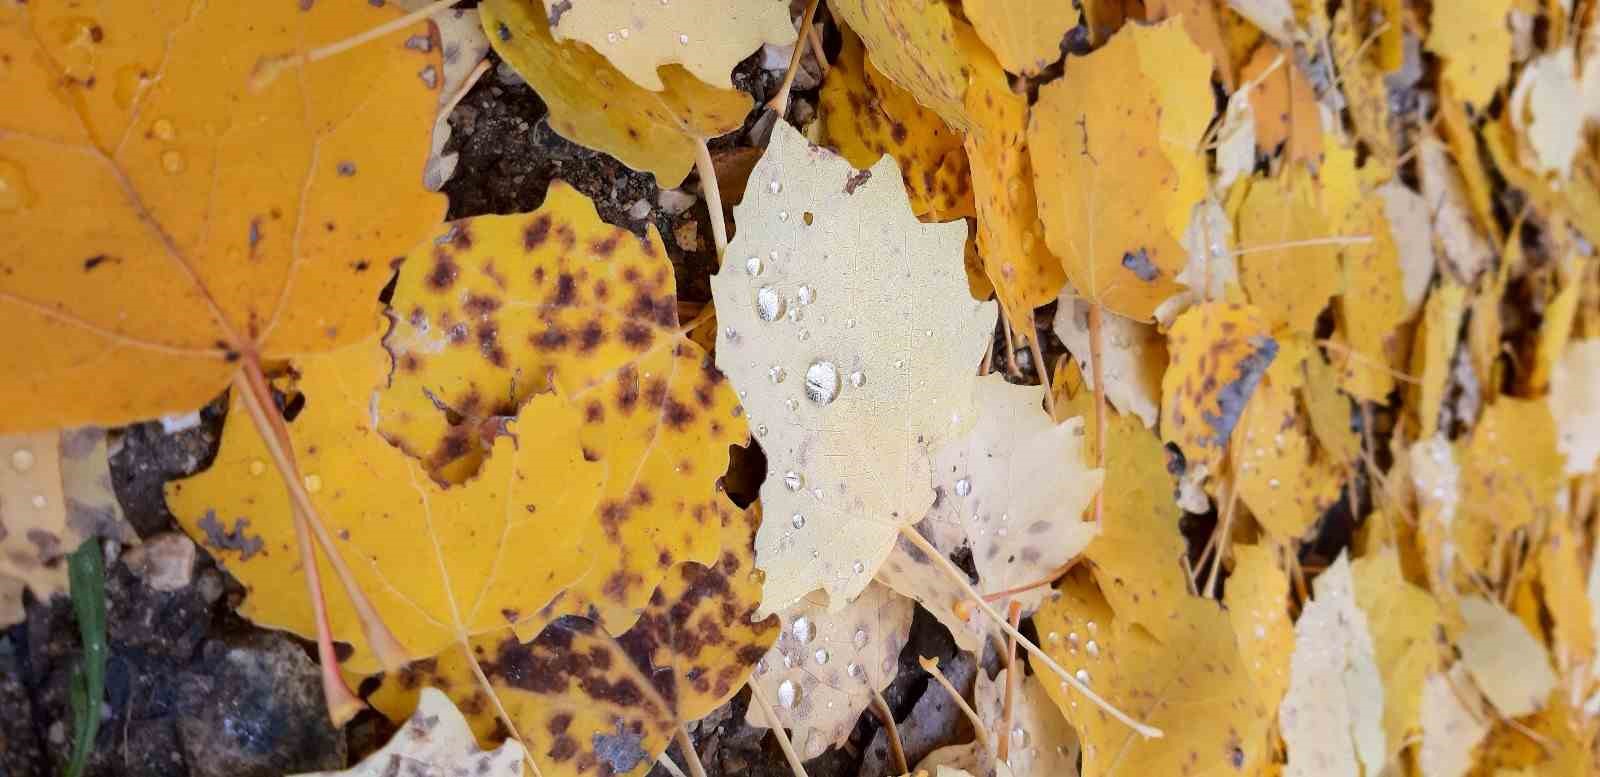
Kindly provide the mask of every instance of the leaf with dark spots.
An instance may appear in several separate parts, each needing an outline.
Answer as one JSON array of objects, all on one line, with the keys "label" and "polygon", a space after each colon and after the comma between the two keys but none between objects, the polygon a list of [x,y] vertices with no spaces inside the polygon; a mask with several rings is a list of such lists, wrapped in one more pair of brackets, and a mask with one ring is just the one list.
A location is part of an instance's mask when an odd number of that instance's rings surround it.
[{"label": "leaf with dark spots", "polygon": [[1135,251],[1128,252],[1123,255],[1121,263],[1123,267],[1134,274],[1140,281],[1149,282],[1154,281],[1160,274],[1160,270],[1150,259],[1148,254],[1143,247]]},{"label": "leaf with dark spots", "polygon": [[420,696],[415,711],[384,746],[347,771],[304,773],[296,777],[409,777],[415,775],[471,775],[475,777],[520,777],[523,773],[524,748],[520,743],[508,740],[492,751],[481,750],[462,713],[473,714],[464,703],[459,711],[446,694],[435,688],[426,688]]},{"label": "leaf with dark spots", "polygon": [[1215,473],[1232,432],[1245,405],[1278,352],[1278,343],[1270,336],[1268,322],[1258,309],[1245,305],[1208,303],[1189,309],[1175,320],[1168,334],[1169,364],[1162,381],[1162,433],[1165,440],[1177,444],[1189,466],[1203,464]]},{"label": "leaf with dark spots", "polygon": [[[727,447],[747,439],[743,422],[710,422],[730,417],[737,400],[726,381],[708,379],[710,356],[680,331],[674,275],[653,226],[642,240],[599,219],[592,203],[566,184],[555,182],[540,209],[529,214],[480,216],[442,227],[439,236],[471,234],[470,246],[424,244],[401,266],[390,305],[398,312],[384,343],[400,367],[375,404],[383,433],[407,451],[440,454],[454,427],[478,424],[488,406],[470,407],[464,400],[475,395],[514,407],[551,390],[572,401],[583,421],[583,450],[612,474],[602,503],[615,506],[580,524],[594,536],[592,572],[567,596],[562,612],[585,615],[594,606],[607,629],[625,632],[663,571],[657,557],[664,548],[676,560],[710,561],[720,554],[714,533],[692,532],[684,543],[670,527],[717,499],[715,479],[727,467]],[[478,469],[483,456],[482,446],[465,446],[458,459],[426,461],[433,477],[459,483]],[[630,502],[640,488],[656,496],[648,505]],[[461,347],[452,347],[460,322],[468,322]]]}]

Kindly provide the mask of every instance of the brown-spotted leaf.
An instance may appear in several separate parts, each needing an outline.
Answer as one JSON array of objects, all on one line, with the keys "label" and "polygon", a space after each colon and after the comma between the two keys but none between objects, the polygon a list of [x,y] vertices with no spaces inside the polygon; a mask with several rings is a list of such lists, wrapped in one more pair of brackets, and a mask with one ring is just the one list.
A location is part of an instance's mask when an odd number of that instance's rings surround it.
[{"label": "brown-spotted leaf", "polygon": [[738,400],[708,356],[679,330],[673,269],[653,227],[644,238],[600,221],[591,202],[564,183],[551,184],[543,207],[529,214],[481,216],[456,222],[412,252],[401,270],[391,304],[394,323],[384,342],[396,361],[393,376],[373,407],[382,431],[436,472],[470,470],[478,453],[477,430],[485,419],[509,414],[530,396],[553,388],[575,405],[582,417],[581,441],[586,457],[603,465],[609,475],[598,511],[581,519],[596,526],[592,572],[567,594],[563,612],[591,613],[608,629],[623,631],[666,569],[682,561],[716,559],[715,534],[700,530],[720,498],[714,483],[727,467],[728,446],[745,441],[745,423],[735,411]]},{"label": "brown-spotted leaf", "polygon": [[507,742],[488,752],[481,751],[461,712],[442,691],[430,687],[422,690],[415,709],[384,746],[348,770],[299,774],[294,777],[392,777],[402,772],[419,777],[440,777],[447,774],[473,774],[477,777],[522,777],[525,749],[517,742]]},{"label": "brown-spotted leaf", "polygon": [[944,0],[834,0],[828,4],[833,12],[862,38],[873,65],[913,95],[919,103],[936,113],[959,132],[969,128],[962,103],[967,88],[966,63],[957,40],[953,15]]},{"label": "brown-spotted leaf", "polygon": [[1202,464],[1215,473],[1246,404],[1280,350],[1264,316],[1255,307],[1222,303],[1207,303],[1193,307],[1178,317],[1168,332],[1167,346],[1170,360],[1162,381],[1162,438],[1178,445],[1190,467]]},{"label": "brown-spotted leaf", "polygon": [[550,29],[556,41],[578,40],[604,55],[611,65],[636,84],[655,93],[668,88],[657,71],[665,65],[676,64],[701,81],[723,89],[732,89],[730,74],[735,65],[764,44],[781,45],[792,43],[797,38],[784,0],[590,0],[545,0]]}]

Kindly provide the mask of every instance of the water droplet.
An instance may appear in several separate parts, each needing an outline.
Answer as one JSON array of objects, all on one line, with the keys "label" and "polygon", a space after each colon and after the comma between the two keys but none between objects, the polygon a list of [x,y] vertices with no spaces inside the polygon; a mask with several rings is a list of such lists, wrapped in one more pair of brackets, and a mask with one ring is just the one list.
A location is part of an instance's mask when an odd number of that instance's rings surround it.
[{"label": "water droplet", "polygon": [[1099,656],[1100,650],[1096,641],[1091,639],[1085,644],[1085,650],[1088,656],[1092,658],[1098,658]]},{"label": "water droplet", "polygon": [[798,322],[803,316],[800,306],[796,306],[788,309],[787,314],[787,318],[792,322]]},{"label": "water droplet", "polygon": [[791,625],[791,629],[794,636],[801,644],[807,644],[811,642],[815,636],[812,624],[806,617],[802,616],[795,619]]},{"label": "water droplet", "polygon": [[1070,632],[1067,636],[1068,643],[1075,649],[1079,641],[1079,635],[1075,632]]},{"label": "water droplet", "polygon": [[303,484],[307,492],[314,494],[319,492],[322,486],[322,480],[319,475],[314,474],[310,474],[303,477]]},{"label": "water droplet", "polygon": [[154,121],[151,126],[151,133],[153,137],[162,141],[167,142],[175,140],[176,135],[174,123],[165,117]]},{"label": "water droplet", "polygon": [[795,412],[798,410],[799,402],[793,398],[789,398],[785,400],[785,407],[791,412]]},{"label": "water droplet", "polygon": [[784,680],[779,686],[777,693],[778,703],[785,708],[792,708],[796,703],[800,694],[798,686],[791,680]]},{"label": "water droplet", "polygon": [[1280,487],[1280,481],[1276,478],[1270,479],[1268,484],[1271,489],[1276,489]]},{"label": "water droplet", "polygon": [[627,28],[623,28],[618,30],[618,34],[621,39],[626,40],[629,38],[630,32]]},{"label": "water droplet", "polygon": [[769,670],[768,664],[765,658],[763,658],[758,661],[754,671],[755,676],[761,676],[767,673]]},{"label": "water droplet", "polygon": [[858,370],[851,373],[849,377],[850,382],[853,387],[860,388],[864,386],[866,382],[866,378],[863,371]]},{"label": "water droplet", "polygon": [[964,497],[970,494],[971,490],[971,481],[967,478],[960,478],[955,485],[955,493],[959,496]]},{"label": "water droplet", "polygon": [[860,650],[867,644],[868,636],[864,629],[858,628],[853,635],[853,644],[856,649]]},{"label": "water droplet", "polygon": [[805,395],[811,401],[820,405],[825,405],[831,402],[836,398],[839,388],[839,377],[837,369],[831,362],[823,361],[818,361],[812,363],[807,369],[805,376]]},{"label": "water droplet", "polygon": [[35,195],[28,184],[23,168],[19,165],[4,159],[0,159],[0,212],[15,212],[31,205]]},{"label": "water droplet", "polygon": [[798,529],[804,528],[806,521],[803,515],[799,513],[794,513],[791,518],[791,524],[793,528]]},{"label": "water droplet", "polygon": [[895,361],[894,366],[897,369],[903,369],[905,365],[905,361],[903,359]]},{"label": "water droplet", "polygon": [[32,497],[31,502],[32,506],[37,509],[43,509],[47,506],[48,502],[45,496],[41,495],[36,495]]},{"label": "water droplet", "polygon": [[792,492],[798,491],[804,487],[804,476],[796,471],[790,470],[783,475],[783,481],[786,487]]},{"label": "water droplet", "polygon": [[768,428],[764,425],[760,425],[757,429],[758,436],[765,437],[768,433]]},{"label": "water droplet", "polygon": [[724,330],[724,335],[726,339],[731,340],[737,339],[737,332],[731,327],[726,327]]},{"label": "water droplet", "polygon": [[782,658],[785,669],[792,669],[795,663],[795,661],[792,655],[788,653],[782,653]]},{"label": "water droplet", "polygon": [[771,193],[776,194],[780,193],[782,190],[782,183],[774,178],[769,184],[769,189]]},{"label": "water droplet", "polygon": [[164,170],[170,174],[176,174],[182,172],[185,168],[185,162],[183,156],[178,151],[169,149],[161,154],[161,163]]},{"label": "water droplet", "polygon": [[797,334],[797,339],[802,342],[809,340],[810,334],[809,330],[805,329],[801,329]]},{"label": "water droplet", "polygon": [[853,329],[856,325],[856,319],[852,318],[847,318],[844,323],[845,329]]},{"label": "water droplet", "polygon": [[853,572],[858,575],[863,574],[865,570],[865,564],[859,560],[855,560],[852,565]]},{"label": "water droplet", "polygon": [[687,45],[689,41],[689,36],[686,34],[679,34],[678,39],[680,45]]},{"label": "water droplet", "polygon": [[1090,684],[1091,680],[1090,676],[1087,670],[1083,669],[1079,669],[1074,675],[1079,682],[1086,686]]},{"label": "water droplet", "polygon": [[607,41],[610,43],[616,43],[618,39],[618,34],[614,32],[607,34]]},{"label": "water droplet", "polygon": [[778,215],[780,222],[787,222],[790,214],[786,211],[780,211]]},{"label": "water droplet", "polygon": [[770,381],[775,384],[782,384],[786,378],[786,370],[781,366],[775,365],[769,368],[768,376]]},{"label": "water droplet", "polygon": [[748,274],[752,276],[759,276],[764,269],[762,260],[757,256],[753,255],[747,258],[745,265]]},{"label": "water droplet", "polygon": [[258,477],[265,473],[267,468],[265,462],[259,459],[255,459],[249,463],[248,468],[251,475]]},{"label": "water droplet", "polygon": [[801,285],[797,290],[797,299],[800,304],[807,305],[812,304],[815,299],[815,291],[808,285]]},{"label": "water droplet", "polygon": [[1097,629],[1097,624],[1093,621],[1089,621],[1086,623],[1086,627],[1089,633],[1092,634],[1096,633]]},{"label": "water droplet", "polygon": [[848,663],[846,671],[849,676],[856,679],[861,679],[864,674],[863,668],[859,665],[853,662],[849,664]]},{"label": "water droplet", "polygon": [[759,585],[764,583],[766,576],[765,571],[759,568],[753,568],[748,575],[748,579],[752,584]]},{"label": "water droplet", "polygon": [[814,652],[814,657],[818,665],[826,665],[830,657],[829,652],[824,648],[819,648]]},{"label": "water droplet", "polygon": [[1046,640],[1052,643],[1059,643],[1060,639],[1059,633],[1052,631],[1047,634]]},{"label": "water droplet", "polygon": [[757,291],[756,300],[757,312],[760,319],[769,322],[777,320],[784,314],[785,302],[775,289],[769,286],[763,286]]},{"label": "water droplet", "polygon": [[31,451],[24,449],[17,449],[12,453],[11,460],[11,465],[14,470],[19,473],[24,473],[30,470],[34,464],[35,458]]}]

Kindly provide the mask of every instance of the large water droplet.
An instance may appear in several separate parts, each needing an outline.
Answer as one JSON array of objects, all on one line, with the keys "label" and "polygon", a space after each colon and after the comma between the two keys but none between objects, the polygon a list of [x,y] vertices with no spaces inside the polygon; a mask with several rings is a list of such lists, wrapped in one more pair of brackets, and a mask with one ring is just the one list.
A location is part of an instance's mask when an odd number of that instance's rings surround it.
[{"label": "large water droplet", "polygon": [[178,151],[169,149],[161,154],[161,161],[162,167],[168,174],[176,174],[182,172],[186,166],[183,156]]},{"label": "large water droplet", "polygon": [[786,370],[781,366],[775,365],[769,368],[768,376],[770,381],[775,384],[782,384],[786,378]]},{"label": "large water droplet", "polygon": [[815,635],[812,623],[807,618],[802,616],[795,619],[791,626],[791,630],[795,638],[804,645],[811,642]]},{"label": "large water droplet", "polygon": [[757,256],[753,255],[747,258],[745,265],[748,274],[752,276],[757,276],[761,274],[764,268],[762,260]]},{"label": "large water droplet", "polygon": [[831,362],[823,361],[818,361],[811,364],[807,369],[805,376],[805,389],[806,397],[813,402],[820,405],[825,405],[831,402],[836,398],[839,388],[839,377],[837,369]]},{"label": "large water droplet", "polygon": [[864,674],[863,668],[858,664],[852,662],[847,665],[846,671],[849,676],[856,679],[861,679]]},{"label": "large water droplet", "polygon": [[798,491],[804,487],[804,476],[796,471],[790,470],[783,475],[783,481],[786,487],[791,491]]},{"label": "large water droplet", "polygon": [[319,492],[323,485],[322,480],[319,475],[314,474],[304,475],[303,482],[306,492],[314,494]]},{"label": "large water droplet", "polygon": [[248,468],[251,475],[258,477],[265,473],[267,467],[265,461],[256,458],[249,463]]},{"label": "large water droplet", "polygon": [[825,665],[828,663],[830,656],[829,652],[824,648],[819,648],[814,652],[814,657],[818,665]]},{"label": "large water droplet", "polygon": [[775,321],[784,315],[785,302],[775,289],[770,286],[763,286],[757,291],[756,300],[757,313],[760,319],[768,322]]},{"label": "large water droplet", "polygon": [[1100,650],[1096,641],[1091,639],[1085,645],[1085,650],[1088,656],[1092,658],[1099,658]]},{"label": "large water droplet", "polygon": [[36,509],[43,509],[48,505],[48,501],[44,495],[34,495],[31,500],[31,505]]},{"label": "large water droplet", "polygon": [[797,299],[800,304],[807,305],[812,304],[815,299],[815,291],[808,285],[801,285],[797,290]]},{"label": "large water droplet", "polygon": [[11,465],[14,470],[19,473],[24,473],[30,470],[35,462],[35,458],[33,453],[26,449],[17,449],[12,453],[11,460]]},{"label": "large water droplet", "polygon": [[868,640],[868,636],[865,630],[858,628],[853,635],[853,644],[858,650],[864,647]]},{"label": "large water droplet", "polygon": [[860,388],[864,386],[866,382],[866,377],[863,371],[857,370],[850,374],[849,379],[852,386],[856,388]]},{"label": "large water droplet", "polygon": [[778,685],[777,696],[779,704],[786,708],[793,708],[799,699],[800,691],[797,685],[791,680],[785,680]]},{"label": "large water droplet", "polygon": [[971,481],[967,478],[960,478],[955,485],[955,493],[959,496],[964,497],[970,494],[971,488]]},{"label": "large water droplet", "polygon": [[794,529],[800,529],[804,528],[806,521],[805,517],[799,513],[794,513],[791,518],[791,524]]}]

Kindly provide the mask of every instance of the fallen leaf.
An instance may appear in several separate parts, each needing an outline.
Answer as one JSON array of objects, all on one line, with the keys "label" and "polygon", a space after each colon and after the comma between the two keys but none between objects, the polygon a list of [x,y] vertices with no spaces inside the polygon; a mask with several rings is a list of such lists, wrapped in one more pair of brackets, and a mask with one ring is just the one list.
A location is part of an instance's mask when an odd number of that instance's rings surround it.
[{"label": "fallen leaf", "polygon": [[968,161],[960,138],[937,114],[919,105],[914,97],[867,62],[860,38],[845,29],[839,55],[832,64],[818,95],[818,112],[822,118],[825,143],[856,167],[869,168],[885,153],[895,158],[915,216],[931,221],[944,221],[975,215]]},{"label": "fallen leaf", "polygon": [[1398,181],[1392,180],[1377,187],[1375,192],[1382,200],[1384,214],[1397,255],[1402,277],[1402,290],[1408,321],[1420,311],[1435,272],[1436,261],[1431,232],[1431,214],[1426,199]]},{"label": "fallen leaf", "polygon": [[559,180],[550,185],[543,207],[529,214],[489,215],[454,222],[414,250],[401,267],[391,302],[393,323],[383,342],[394,358],[394,371],[372,405],[381,432],[436,472],[464,476],[476,471],[482,452],[476,432],[495,417],[512,415],[529,398],[554,389],[584,416],[580,439],[586,457],[610,471],[595,520],[605,539],[586,548],[593,568],[566,593],[565,612],[591,614],[607,629],[622,632],[663,573],[681,560],[713,560],[719,552],[707,534],[694,530],[720,499],[715,483],[727,467],[729,445],[744,443],[747,431],[735,410],[739,400],[704,352],[680,331],[673,269],[653,225],[643,238],[600,221],[592,202]]},{"label": "fallen leaf", "polygon": [[[429,156],[424,168],[424,186],[431,191],[440,191],[453,176],[459,161],[459,151],[445,151],[453,132],[449,119],[456,100],[462,96],[461,91],[468,86],[466,80],[484,60],[490,48],[477,9],[452,9],[430,17],[438,30],[437,37],[441,55],[443,77],[440,90],[439,113],[435,121]],[[399,4],[409,11],[426,4],[420,0],[406,0]]]},{"label": "fallen leaf", "polygon": [[1590,665],[1595,655],[1596,632],[1593,627],[1592,605],[1587,595],[1586,570],[1583,558],[1584,528],[1580,521],[1569,514],[1553,516],[1538,550],[1538,573],[1544,607],[1551,622],[1551,651],[1559,676],[1570,678],[1576,668]]},{"label": "fallen leaf", "polygon": [[[1417,755],[1418,766],[1423,774],[1439,777],[1463,777],[1472,765],[1472,753],[1488,733],[1487,711],[1482,709],[1462,664],[1458,663],[1447,671],[1429,674],[1423,686],[1419,704],[1422,739]],[[1475,698],[1464,702],[1456,688],[1463,688]]]},{"label": "fallen leaf", "polygon": [[[1101,318],[1101,370],[1106,383],[1105,399],[1120,411],[1137,416],[1147,428],[1153,428],[1159,415],[1162,376],[1168,360],[1164,339],[1154,325],[1128,319],[1113,313],[1104,313]],[[1092,351],[1089,318],[1091,303],[1067,291],[1061,295],[1056,311],[1053,330],[1073,357],[1089,387],[1093,388],[1093,371],[1090,359]]]},{"label": "fallen leaf", "polygon": [[550,33],[556,42],[578,41],[603,54],[614,68],[636,84],[654,93],[669,89],[657,71],[662,67],[674,63],[699,80],[722,89],[732,89],[730,74],[735,65],[765,44],[783,46],[795,42],[796,34],[787,3],[780,0],[739,0],[735,4],[718,0],[676,0],[664,4],[656,0],[544,0]]},{"label": "fallen leaf", "polygon": [[1331,298],[1343,290],[1338,247],[1325,240],[1334,234],[1317,201],[1318,192],[1309,177],[1293,171],[1285,177],[1253,180],[1238,217],[1238,235],[1242,253],[1238,260],[1241,283],[1251,303],[1265,315],[1274,333],[1313,334],[1316,320]]},{"label": "fallen leaf", "polygon": [[1171,17],[1180,17],[1188,34],[1212,59],[1225,90],[1230,92],[1234,90],[1236,78],[1229,50],[1223,36],[1216,3],[1212,0],[1145,0],[1146,21],[1153,22],[1161,21]]},{"label": "fallen leaf", "polygon": [[1291,44],[1297,36],[1298,28],[1296,24],[1295,11],[1289,0],[1226,0],[1227,6],[1281,44]]},{"label": "fallen leaf", "polygon": [[1378,774],[1387,761],[1383,715],[1385,693],[1366,617],[1357,605],[1349,563],[1343,552],[1334,564],[1315,579],[1316,597],[1307,604],[1295,626],[1295,644],[1288,692],[1279,710],[1280,728],[1289,755],[1285,775],[1345,775]]},{"label": "fallen leaf", "polygon": [[1027,76],[1034,76],[1062,57],[1061,44],[1068,32],[1079,23],[1079,15],[1076,9],[1051,0],[968,0],[962,7],[976,34],[993,53],[994,57],[1006,71]]},{"label": "fallen leaf", "polygon": [[1537,173],[1563,178],[1570,177],[1572,164],[1583,144],[1584,116],[1572,110],[1573,106],[1583,104],[1574,51],[1569,45],[1536,58],[1525,67],[1512,93],[1509,114],[1512,125],[1522,131],[1533,152]]},{"label": "fallen leaf", "polygon": [[[774,647],[756,664],[752,683],[754,691],[767,698],[803,758],[814,758],[830,747],[843,745],[871,700],[895,679],[915,608],[913,602],[874,582],[843,609],[830,613],[825,606],[804,601],[779,613],[781,624]],[[766,718],[754,702],[747,710],[746,724],[766,728]]]},{"label": "fallen leaf", "polygon": [[1459,283],[1470,284],[1493,264],[1494,252],[1490,243],[1479,231],[1470,209],[1459,168],[1452,162],[1444,146],[1433,138],[1424,138],[1421,142],[1418,159],[1423,195],[1433,219],[1433,234],[1440,248],[1441,268],[1449,272]]},{"label": "fallen leaf", "polygon": [[1428,49],[1444,60],[1443,78],[1453,86],[1458,97],[1481,110],[1485,108],[1499,86],[1506,80],[1509,73],[1511,52],[1511,34],[1506,19],[1514,0],[1468,0],[1449,6],[1435,6],[1431,15],[1426,45]]},{"label": "fallen leaf", "polygon": [[1557,444],[1564,461],[1564,473],[1569,477],[1593,472],[1600,459],[1600,394],[1592,389],[1600,383],[1600,339],[1590,338],[1570,342],[1552,371],[1548,401],[1558,433]]},{"label": "fallen leaf", "polygon": [[127,523],[112,488],[104,430],[90,428],[0,437],[0,526],[0,627],[23,621],[22,590],[26,587],[40,603],[68,591],[68,570],[65,557],[89,539],[103,538],[123,543],[136,543],[140,540]]},{"label": "fallen leaf", "polygon": [[[1320,154],[1323,146],[1321,120],[1316,94],[1292,55],[1269,42],[1262,44],[1241,71],[1241,79],[1256,84],[1248,93],[1255,125],[1256,148],[1263,154],[1275,154],[1280,144],[1287,142],[1284,151],[1287,158],[1294,161],[1312,161]],[[1276,62],[1275,71],[1267,72]]]},{"label": "fallen leaf", "polygon": [[520,777],[523,773],[524,748],[519,742],[509,741],[486,753],[480,749],[465,719],[446,694],[430,686],[422,690],[416,708],[384,746],[349,769],[336,772],[303,773],[295,777],[384,777],[401,774],[417,777],[443,777],[470,772],[481,777]]},{"label": "fallen leaf", "polygon": [[1257,703],[1266,709],[1277,710],[1289,688],[1291,660],[1295,647],[1295,625],[1286,606],[1290,599],[1288,577],[1277,558],[1275,547],[1262,545],[1234,545],[1231,551],[1235,564],[1228,578],[1224,600],[1229,620],[1243,659],[1248,662]]},{"label": "fallen leaf", "polygon": [[1539,521],[1544,522],[1556,511],[1556,498],[1563,481],[1563,462],[1557,446],[1556,426],[1545,401],[1501,397],[1487,407],[1477,425],[1461,461],[1462,504],[1453,535],[1464,562],[1472,569],[1486,572],[1489,568],[1492,539]]},{"label": "fallen leaf", "polygon": [[1301,372],[1296,367],[1269,369],[1266,379],[1252,392],[1232,436],[1233,454],[1233,484],[1244,504],[1273,538],[1282,542],[1300,539],[1341,495],[1344,471],[1314,444],[1309,416],[1301,410],[1291,383],[1282,380],[1287,375]]},{"label": "fallen leaf", "polygon": [[866,47],[873,65],[913,95],[920,104],[933,111],[958,132],[968,131],[963,102],[967,87],[966,61],[959,47],[950,7],[941,0],[835,0],[828,5],[833,13],[860,36]]},{"label": "fallen leaf", "polygon": [[[1396,384],[1390,355],[1399,347],[1399,328],[1413,313],[1407,298],[1407,278],[1396,242],[1396,232],[1387,216],[1384,197],[1361,188],[1352,192],[1352,200],[1335,220],[1334,230],[1342,234],[1358,234],[1370,237],[1369,243],[1340,246],[1339,254],[1342,270],[1341,292],[1334,302],[1337,332],[1346,350],[1329,353],[1337,367],[1338,386],[1359,400],[1386,404]],[[1420,240],[1428,237],[1425,225]],[[1322,385],[1313,379],[1308,386]],[[1431,258],[1431,244],[1426,251]]]},{"label": "fallen leaf", "polygon": [[1460,599],[1460,613],[1467,627],[1456,641],[1462,656],[1461,662],[1485,696],[1503,717],[1514,718],[1531,714],[1544,706],[1556,682],[1545,648],[1518,618],[1498,603],[1478,596],[1465,596]]},{"label": "fallen leaf", "polygon": [[28,411],[4,414],[0,434],[92,423],[109,426],[195,409],[215,398],[240,368],[239,358],[272,361],[341,347],[369,335],[372,302],[388,278],[377,266],[404,251],[441,212],[444,199],[423,189],[419,174],[427,152],[423,136],[437,109],[438,55],[400,46],[407,36],[428,35],[426,25],[409,27],[332,60],[296,64],[259,90],[249,86],[258,60],[326,45],[395,17],[394,9],[344,2],[194,6],[185,0],[85,8],[13,5],[0,18],[0,52],[12,64],[0,72],[0,85],[19,107],[0,119],[0,184],[6,192],[0,225],[0,322],[13,338],[0,361],[0,400]]},{"label": "fallen leaf", "polygon": [[[1399,154],[1394,129],[1390,126],[1391,112],[1386,76],[1391,69],[1376,60],[1390,54],[1386,47],[1390,41],[1400,42],[1403,28],[1399,19],[1387,22],[1386,17],[1397,16],[1400,0],[1365,0],[1352,6],[1341,7],[1334,15],[1329,41],[1332,58],[1340,64],[1339,81],[1354,132],[1378,165],[1390,170],[1397,165]],[[1377,45],[1366,42],[1376,35]]]},{"label": "fallen leaf", "polygon": [[1205,302],[1180,315],[1168,331],[1169,364],[1162,380],[1162,438],[1179,446],[1189,466],[1203,465],[1211,472],[1218,472],[1224,452],[1245,407],[1279,351],[1278,343],[1271,335],[1266,318],[1252,306]]},{"label": "fallen leaf", "polygon": [[[548,22],[531,0],[485,0],[479,7],[484,29],[498,54],[526,79],[549,109],[548,125],[565,139],[613,156],[628,167],[653,174],[661,189],[677,188],[694,163],[697,143],[739,128],[752,104],[744,92],[708,86],[678,65],[667,65],[660,74],[663,89],[652,91],[629,80],[599,53],[578,41],[560,43],[552,37]],[[681,4],[695,5],[694,0],[680,0]],[[607,6],[593,1],[586,5]]]},{"label": "fallen leaf", "polygon": [[975,370],[990,330],[994,306],[971,299],[959,266],[964,224],[919,224],[910,213],[893,161],[881,160],[865,174],[780,123],[734,217],[741,227],[711,285],[723,329],[717,341],[717,363],[742,393],[743,404],[768,459],[768,477],[760,489],[765,515],[756,543],[758,564],[766,574],[762,613],[777,611],[821,587],[829,595],[828,608],[837,611],[865,587],[891,550],[900,528],[921,520],[935,497],[929,483],[932,452],[972,422]]},{"label": "fallen leaf", "polygon": [[1426,710],[1429,678],[1440,668],[1439,649],[1435,639],[1443,624],[1439,604],[1426,590],[1410,583],[1403,577],[1398,552],[1392,548],[1385,548],[1354,561],[1351,566],[1356,603],[1365,616],[1383,685],[1383,727],[1387,749],[1385,760],[1394,758],[1419,731],[1426,732]]},{"label": "fallen leaf", "polygon": [[1192,208],[1205,196],[1205,160],[1196,150],[1213,111],[1209,57],[1190,40],[1178,20],[1155,25],[1126,27],[1101,49],[1068,63],[1075,76],[1043,85],[1031,115],[1027,136],[1040,215],[1050,251],[1062,259],[1068,281],[1081,295],[1132,319],[1149,320],[1158,305],[1178,290],[1174,277],[1184,267],[1185,255],[1178,241],[1183,237]]},{"label": "fallen leaf", "polygon": [[1453,359],[1460,340],[1461,324],[1465,311],[1466,289],[1460,284],[1447,280],[1437,286],[1428,297],[1424,307],[1422,326],[1418,330],[1412,353],[1411,373],[1420,376],[1410,403],[1420,426],[1419,438],[1432,437],[1438,428]]},{"label": "fallen leaf", "polygon": [[[1009,670],[1003,670],[991,681],[985,672],[979,672],[974,692],[977,712],[990,732],[991,742],[997,743],[1004,738],[1009,738],[1008,754],[1003,763],[1014,777],[1077,777],[1080,752],[1078,737],[1046,691],[1039,675],[1027,675],[1019,681],[1015,692],[1009,732],[1002,730],[1005,720],[1004,709]],[[997,763],[997,755],[986,753],[985,763]]]},{"label": "fallen leaf", "polygon": [[1163,738],[1145,738],[1081,699],[1063,683],[1045,682],[1044,688],[1079,735],[1083,748],[1083,777],[1130,774],[1179,774],[1187,770],[1251,773],[1268,757],[1264,742],[1272,711],[1260,704],[1227,616],[1215,602],[1185,595],[1164,602],[1170,640],[1159,642],[1147,631],[1116,616],[1083,568],[1071,572],[1060,586],[1061,597],[1047,601],[1034,618],[1044,650],[1107,701],[1142,722],[1163,729]]}]

